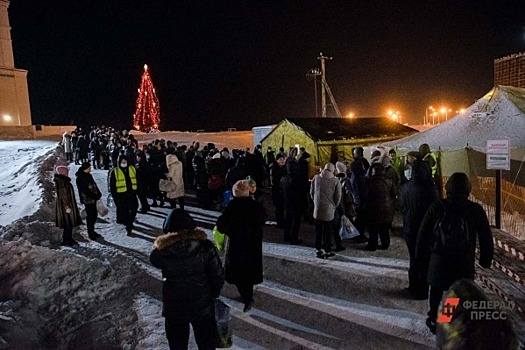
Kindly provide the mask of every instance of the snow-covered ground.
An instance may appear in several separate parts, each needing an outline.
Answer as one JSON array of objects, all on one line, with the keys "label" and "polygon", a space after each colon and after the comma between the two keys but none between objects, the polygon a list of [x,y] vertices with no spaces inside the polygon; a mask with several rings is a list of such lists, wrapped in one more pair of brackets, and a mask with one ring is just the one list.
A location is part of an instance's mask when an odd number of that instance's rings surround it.
[{"label": "snow-covered ground", "polygon": [[[132,237],[127,237],[124,227],[115,223],[115,208],[111,207],[107,217],[98,219],[95,230],[104,237],[96,242],[88,239],[85,226],[80,226],[73,235],[81,243],[77,248],[60,247],[61,231],[54,224],[54,189],[52,178],[54,167],[65,162],[56,142],[32,141],[0,142],[0,162],[5,165],[0,172],[1,196],[0,221],[0,349],[168,349],[162,316],[161,273],[149,264],[149,257],[155,237],[161,234],[162,222],[169,208],[155,208],[146,215],[138,214]],[[406,285],[408,262],[403,242],[394,238],[389,255],[342,254],[332,261],[315,259],[312,248],[307,246],[293,246],[270,242],[264,244],[265,266],[265,283],[256,287],[256,304],[250,314],[244,314],[231,286],[226,285],[221,297],[233,307],[234,327],[234,349],[293,348],[299,349],[360,348],[428,348],[433,346],[434,338],[424,326],[426,302],[406,300],[395,294]],[[213,226],[219,213],[192,207],[190,202],[187,209],[211,240]],[[93,175],[106,199],[106,170],[94,170]],[[73,179],[78,166],[71,165],[70,175]],[[197,349],[192,336],[189,348]]]}]

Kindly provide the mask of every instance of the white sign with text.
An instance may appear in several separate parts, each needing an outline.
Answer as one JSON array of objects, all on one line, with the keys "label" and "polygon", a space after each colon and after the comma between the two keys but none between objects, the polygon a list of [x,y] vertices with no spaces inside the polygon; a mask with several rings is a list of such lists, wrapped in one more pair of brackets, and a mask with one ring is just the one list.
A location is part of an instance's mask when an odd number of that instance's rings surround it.
[{"label": "white sign with text", "polygon": [[487,169],[506,170],[510,170],[510,145],[509,140],[487,140],[486,166]]}]

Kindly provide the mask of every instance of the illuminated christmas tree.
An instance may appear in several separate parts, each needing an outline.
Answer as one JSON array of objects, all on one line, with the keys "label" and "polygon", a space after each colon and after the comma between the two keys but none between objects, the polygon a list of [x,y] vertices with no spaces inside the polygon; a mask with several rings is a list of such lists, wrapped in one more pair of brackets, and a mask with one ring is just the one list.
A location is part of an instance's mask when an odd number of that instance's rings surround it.
[{"label": "illuminated christmas tree", "polygon": [[144,65],[144,72],[142,76],[140,88],[138,90],[139,94],[136,103],[136,110],[134,116],[133,126],[138,130],[146,132],[152,129],[158,129],[160,122],[160,110],[159,103],[148,69],[147,65]]}]

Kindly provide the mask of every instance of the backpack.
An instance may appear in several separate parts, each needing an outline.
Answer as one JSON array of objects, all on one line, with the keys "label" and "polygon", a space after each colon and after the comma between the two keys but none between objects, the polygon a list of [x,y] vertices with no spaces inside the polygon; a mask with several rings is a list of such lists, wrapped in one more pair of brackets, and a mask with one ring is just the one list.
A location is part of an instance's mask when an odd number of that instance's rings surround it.
[{"label": "backpack", "polygon": [[455,212],[447,208],[444,202],[440,201],[441,204],[444,210],[443,215],[439,218],[434,227],[434,236],[435,240],[433,246],[433,252],[438,255],[443,256],[459,255],[466,254],[470,247],[469,226],[464,214],[468,211],[468,209],[462,212]]}]

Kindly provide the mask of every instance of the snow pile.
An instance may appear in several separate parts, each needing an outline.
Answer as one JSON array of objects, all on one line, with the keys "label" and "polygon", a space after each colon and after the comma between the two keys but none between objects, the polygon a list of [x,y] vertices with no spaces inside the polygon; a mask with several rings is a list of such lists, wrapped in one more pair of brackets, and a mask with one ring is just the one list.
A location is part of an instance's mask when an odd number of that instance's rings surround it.
[{"label": "snow pile", "polygon": [[[0,226],[4,226],[26,215],[32,214],[38,209],[42,199],[42,179],[40,175],[42,172],[41,166],[48,157],[53,157],[53,152],[56,147],[57,143],[52,141],[0,141],[0,158],[4,166],[0,167]],[[56,157],[52,164],[56,163]]]},{"label": "snow pile", "polygon": [[[85,339],[89,339],[93,348],[101,348],[112,345],[119,344],[124,348],[135,346],[141,328],[136,324],[137,318],[133,308],[133,296],[127,293],[128,287],[133,284],[134,276],[138,271],[116,255],[112,256],[94,252],[89,252],[94,258],[87,258],[70,249],[55,250],[32,245],[25,238],[17,241],[0,241],[0,255],[11,257],[0,261],[0,278],[2,282],[0,289],[0,306],[0,314],[5,342],[15,338],[18,348],[52,347],[79,348]],[[25,340],[27,344],[20,344],[21,339]]]}]

